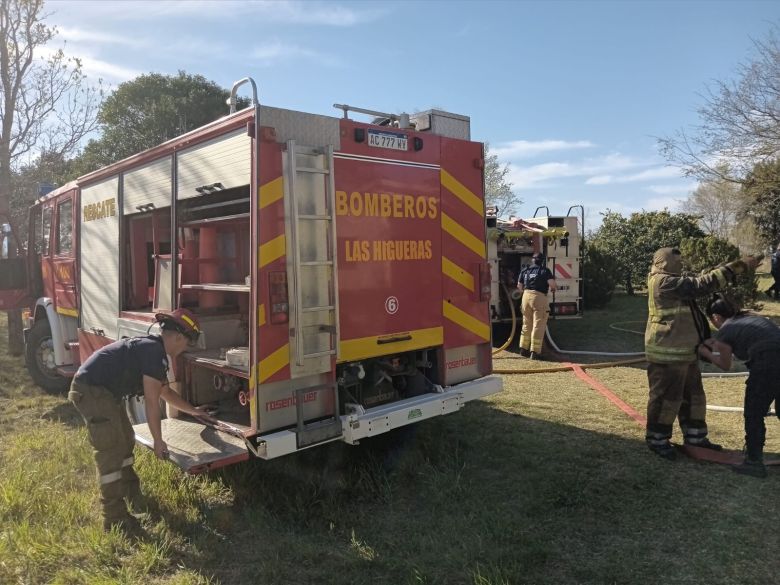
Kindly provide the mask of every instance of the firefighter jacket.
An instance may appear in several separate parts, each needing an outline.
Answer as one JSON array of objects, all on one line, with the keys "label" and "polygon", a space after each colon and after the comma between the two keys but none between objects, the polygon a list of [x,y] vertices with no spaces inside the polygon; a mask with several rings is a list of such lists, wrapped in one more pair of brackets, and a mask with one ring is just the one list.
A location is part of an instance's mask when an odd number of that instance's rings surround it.
[{"label": "firefighter jacket", "polygon": [[691,363],[697,360],[696,348],[700,340],[694,319],[692,304],[696,297],[704,296],[725,286],[738,273],[744,272],[747,268],[745,262],[738,260],[703,274],[697,277],[682,276],[681,258],[679,252],[670,248],[663,248],[656,252],[648,279],[648,320],[645,335],[645,350],[647,362],[656,363]]}]

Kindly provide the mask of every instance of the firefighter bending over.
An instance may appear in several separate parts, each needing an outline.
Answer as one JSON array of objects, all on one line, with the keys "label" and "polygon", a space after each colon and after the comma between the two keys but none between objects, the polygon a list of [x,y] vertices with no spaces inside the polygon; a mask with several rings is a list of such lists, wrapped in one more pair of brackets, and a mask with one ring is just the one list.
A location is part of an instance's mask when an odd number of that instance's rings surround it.
[{"label": "firefighter bending over", "polygon": [[550,270],[544,266],[545,260],[544,255],[536,252],[532,257],[532,265],[521,271],[518,279],[517,288],[522,294],[521,306],[522,316],[522,325],[520,343],[520,354],[531,359],[540,359],[549,312],[549,306],[547,298],[548,291],[556,291],[556,283]]},{"label": "firefighter bending over", "polygon": [[666,459],[675,459],[676,453],[670,442],[674,420],[678,418],[685,444],[717,450],[723,447],[709,441],[706,420],[706,399],[698,363],[697,346],[708,335],[700,335],[695,319],[700,312],[694,300],[724,287],[740,273],[754,269],[761,258],[746,257],[717,268],[698,277],[682,277],[682,258],[679,249],[661,248],[655,252],[648,280],[648,320],[645,335],[645,349],[648,366],[649,397],[647,411],[646,442],[651,451]]},{"label": "firefighter bending over", "polygon": [[138,531],[137,519],[129,514],[125,497],[134,510],[138,512],[143,503],[139,480],[133,468],[134,432],[123,404],[123,398],[143,393],[148,426],[154,441],[154,452],[158,459],[167,459],[168,451],[161,433],[160,398],[184,412],[211,422],[216,420],[190,404],[168,386],[168,356],[174,359],[197,340],[200,330],[197,322],[185,308],[171,312],[157,313],[156,318],[161,328],[161,334],[122,339],[108,345],[96,352],[81,365],[72,383],[68,397],[85,420],[96,463],[101,499],[104,528],[109,531],[113,525],[130,532]]}]

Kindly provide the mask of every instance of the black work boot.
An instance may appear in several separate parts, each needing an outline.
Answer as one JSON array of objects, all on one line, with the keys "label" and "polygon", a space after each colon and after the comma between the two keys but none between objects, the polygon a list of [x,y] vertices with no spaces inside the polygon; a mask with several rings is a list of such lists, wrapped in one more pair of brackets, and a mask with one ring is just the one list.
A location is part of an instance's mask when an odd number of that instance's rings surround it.
[{"label": "black work boot", "polygon": [[745,458],[745,460],[740,464],[731,467],[733,471],[740,474],[761,478],[767,478],[767,470],[762,460],[756,460]]},{"label": "black work boot", "polygon": [[530,349],[520,348],[520,352],[519,352],[522,357],[530,357],[531,355]]},{"label": "black work boot", "polygon": [[542,358],[540,354],[536,352],[531,351],[529,355],[529,359],[534,360],[542,360]]},{"label": "black work boot", "polygon": [[723,447],[719,444],[712,443],[708,438],[705,438],[700,441],[695,443],[687,440],[685,442],[686,445],[695,447],[699,447],[709,449],[715,451],[722,451]]},{"label": "black work boot", "polygon": [[700,447],[703,449],[709,449],[713,451],[723,451],[723,445],[719,445],[710,441],[706,436],[703,439],[696,443],[692,441],[685,440],[685,444],[691,447]]},{"label": "black work boot", "polygon": [[677,456],[677,453],[674,447],[668,441],[661,444],[655,444],[647,443],[648,448],[654,453],[663,458],[672,461],[676,460]]}]

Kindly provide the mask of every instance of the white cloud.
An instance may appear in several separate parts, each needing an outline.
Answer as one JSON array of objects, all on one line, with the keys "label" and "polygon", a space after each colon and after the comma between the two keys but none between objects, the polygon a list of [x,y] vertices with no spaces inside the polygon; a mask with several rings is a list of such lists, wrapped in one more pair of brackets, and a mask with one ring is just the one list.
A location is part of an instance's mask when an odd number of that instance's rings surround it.
[{"label": "white cloud", "polygon": [[585,159],[573,163],[569,162],[549,162],[527,167],[511,166],[508,178],[515,188],[531,188],[555,179],[577,177],[611,173],[621,170],[637,167],[641,164],[634,159],[618,153],[613,153],[602,157]]},{"label": "white cloud", "polygon": [[665,209],[674,212],[679,209],[681,202],[680,198],[668,197],[660,197],[656,198],[651,198],[646,201],[643,209],[646,211],[659,211]]},{"label": "white cloud", "polygon": [[614,183],[628,183],[667,178],[681,178],[681,173],[679,169],[674,167],[664,166],[649,169],[636,173],[627,175],[617,176],[609,174],[602,174],[590,177],[585,183],[588,185],[604,185]]},{"label": "white cloud", "polygon": [[106,32],[80,28],[75,28],[64,26],[57,26],[60,38],[69,43],[82,45],[80,44],[107,44],[134,47],[148,46],[148,42],[142,40],[137,37],[133,38]]},{"label": "white cloud", "polygon": [[274,41],[265,45],[255,47],[250,53],[251,57],[256,60],[259,65],[266,66],[270,66],[282,61],[294,59],[302,59],[311,60],[324,65],[335,66],[341,65],[341,62],[335,57],[322,52],[309,49],[298,45],[286,43],[278,41]]},{"label": "white cloud", "polygon": [[690,183],[663,185],[651,185],[645,188],[646,190],[659,195],[678,195],[687,197],[689,193],[697,187],[695,181]]},{"label": "white cloud", "polygon": [[114,64],[87,56],[79,56],[82,63],[84,73],[90,78],[100,78],[112,81],[116,81],[120,82],[129,80],[141,75],[141,71]]},{"label": "white cloud", "polygon": [[244,0],[200,1],[179,1],[155,0],[153,1],[121,2],[109,2],[79,1],[54,3],[58,12],[76,14],[85,19],[104,22],[147,21],[159,20],[165,18],[175,18],[180,21],[187,18],[194,18],[227,21],[244,19],[250,17],[261,19],[265,23],[296,24],[347,27],[377,20],[388,12],[384,9],[371,8],[359,11],[352,7],[318,2],[280,1],[266,1],[248,2]]},{"label": "white cloud", "polygon": [[575,141],[551,140],[533,141],[519,140],[502,143],[495,147],[490,147],[490,152],[499,156],[499,158],[506,159],[526,158],[535,156],[544,153],[567,150],[590,148],[596,146],[588,140]]}]

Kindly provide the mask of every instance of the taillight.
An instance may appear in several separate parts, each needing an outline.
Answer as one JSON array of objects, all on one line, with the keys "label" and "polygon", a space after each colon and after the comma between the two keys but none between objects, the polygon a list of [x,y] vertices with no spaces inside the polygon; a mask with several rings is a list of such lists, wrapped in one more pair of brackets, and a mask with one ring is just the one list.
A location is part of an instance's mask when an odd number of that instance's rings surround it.
[{"label": "taillight", "polygon": [[552,314],[561,315],[572,315],[577,314],[577,303],[556,303],[553,307]]},{"label": "taillight", "polygon": [[289,322],[289,309],[288,296],[287,273],[282,271],[269,272],[269,290],[270,312],[270,324],[283,324]]}]

